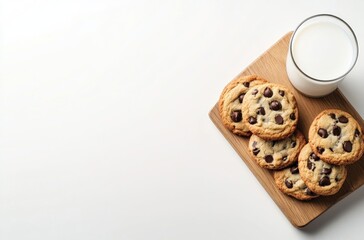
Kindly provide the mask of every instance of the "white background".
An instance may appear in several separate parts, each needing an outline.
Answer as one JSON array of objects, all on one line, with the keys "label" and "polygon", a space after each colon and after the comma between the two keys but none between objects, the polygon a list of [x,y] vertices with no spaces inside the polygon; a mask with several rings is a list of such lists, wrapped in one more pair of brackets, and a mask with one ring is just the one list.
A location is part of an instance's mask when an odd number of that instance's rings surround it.
[{"label": "white background", "polygon": [[[207,114],[216,102],[223,87],[271,45],[305,18],[318,13],[332,13],[348,21],[356,32],[360,46],[364,46],[364,2],[359,1],[167,1],[23,0],[0,1],[0,239],[251,239],[362,239],[364,208],[364,188],[360,189],[335,206],[303,230],[294,229],[243,162],[210,121]],[[340,88],[364,117],[363,92],[364,60],[361,55],[355,68]]]}]

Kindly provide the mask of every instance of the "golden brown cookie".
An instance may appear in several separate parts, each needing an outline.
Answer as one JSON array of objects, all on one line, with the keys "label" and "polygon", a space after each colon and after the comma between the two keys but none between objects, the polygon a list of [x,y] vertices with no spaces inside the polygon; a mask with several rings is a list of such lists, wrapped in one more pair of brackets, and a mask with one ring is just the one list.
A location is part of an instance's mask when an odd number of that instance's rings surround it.
[{"label": "golden brown cookie", "polygon": [[293,164],[295,162],[296,162],[300,151],[306,143],[305,139],[303,135],[300,131],[296,130],[296,132],[291,135],[287,138],[282,140],[275,140],[271,141],[262,139],[255,135],[251,135],[249,143],[249,150],[253,158],[261,167],[269,169],[281,169]]},{"label": "golden brown cookie", "polygon": [[345,181],[347,175],[347,171],[345,166],[333,165],[325,162],[320,159],[311,149],[310,145],[306,144],[299,155],[299,171],[302,179],[305,183],[309,189],[317,194],[322,195],[332,195],[338,192],[342,186]]},{"label": "golden brown cookie", "polygon": [[313,192],[308,188],[307,187],[304,182],[301,178],[299,172],[298,166],[296,161],[295,163],[292,167],[286,168],[282,170],[274,172],[274,179],[277,186],[282,192],[300,200],[309,200],[315,198],[319,196]]},{"label": "golden brown cookie", "polygon": [[348,113],[344,111],[336,109],[328,109],[320,113],[313,121],[309,130],[309,142],[314,153],[319,156],[323,160],[332,164],[342,165],[351,164],[360,159],[364,152],[363,134],[360,126],[356,120]]},{"label": "golden brown cookie", "polygon": [[278,84],[270,83],[266,83],[257,86],[251,87],[249,91],[246,93],[242,108],[243,112],[243,121],[248,127],[251,132],[261,138],[268,140],[278,140],[286,138],[295,131],[298,120],[298,107],[294,96],[287,88]]},{"label": "golden brown cookie", "polygon": [[220,97],[219,102],[219,112],[223,123],[229,130],[238,135],[243,136],[250,136],[251,134],[246,124],[242,120],[242,104],[246,93],[250,88],[268,82],[262,78],[255,75],[251,75],[249,76],[243,76],[236,79],[230,82],[224,89]]}]

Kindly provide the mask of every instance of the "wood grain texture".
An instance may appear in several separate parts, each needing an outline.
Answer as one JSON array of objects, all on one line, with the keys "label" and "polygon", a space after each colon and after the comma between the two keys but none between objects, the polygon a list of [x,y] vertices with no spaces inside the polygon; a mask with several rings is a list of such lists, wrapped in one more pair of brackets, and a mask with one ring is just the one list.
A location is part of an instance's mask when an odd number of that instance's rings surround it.
[{"label": "wood grain texture", "polygon": [[[275,185],[272,172],[262,168],[249,156],[248,145],[249,138],[240,137],[233,134],[223,126],[218,110],[217,103],[210,112],[209,116],[216,126],[233,147],[285,215],[294,226],[299,227],[305,226],[347,195],[354,191],[364,184],[364,157],[354,164],[348,167],[348,177],[341,190],[336,194],[332,196],[322,197],[306,202],[300,201],[281,193]],[[304,134],[307,140],[309,127],[312,121],[318,113],[325,109],[332,108],[336,108],[344,110],[350,113],[359,123],[364,130],[364,121],[339,90],[323,98],[309,98],[303,95],[294,88],[289,81],[285,69],[285,65],[289,42],[292,32],[289,32],[284,36],[242,72],[237,77],[245,75],[256,74],[272,82],[282,84],[291,90],[295,96],[298,103],[299,113],[299,122],[298,127]]]}]

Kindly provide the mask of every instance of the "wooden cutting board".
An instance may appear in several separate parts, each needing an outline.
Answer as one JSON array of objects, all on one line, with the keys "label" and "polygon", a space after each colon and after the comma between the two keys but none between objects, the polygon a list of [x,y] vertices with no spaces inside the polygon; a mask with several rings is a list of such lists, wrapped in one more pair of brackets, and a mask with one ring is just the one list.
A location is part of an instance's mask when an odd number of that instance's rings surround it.
[{"label": "wooden cutting board", "polygon": [[[316,199],[306,202],[297,200],[282,193],[279,190],[275,185],[273,177],[273,172],[262,168],[250,157],[248,149],[248,138],[239,137],[233,134],[223,126],[218,110],[217,103],[210,112],[209,116],[216,126],[233,147],[275,202],[292,224],[297,227],[303,227],[319,216],[336,203],[357,189],[364,184],[364,157],[354,164],[348,167],[348,177],[342,188],[337,194],[330,196],[322,196]],[[304,96],[293,87],[289,81],[286,73],[285,66],[286,59],[290,38],[293,32],[289,32],[284,36],[269,49],[236,77],[253,74],[256,74],[272,82],[281,84],[289,88],[295,96],[298,103],[300,117],[298,127],[304,134],[307,140],[310,125],[315,116],[324,109],[332,108],[336,108],[344,110],[350,113],[359,123],[364,130],[364,121],[354,108],[338,89],[326,97],[317,99]]]}]

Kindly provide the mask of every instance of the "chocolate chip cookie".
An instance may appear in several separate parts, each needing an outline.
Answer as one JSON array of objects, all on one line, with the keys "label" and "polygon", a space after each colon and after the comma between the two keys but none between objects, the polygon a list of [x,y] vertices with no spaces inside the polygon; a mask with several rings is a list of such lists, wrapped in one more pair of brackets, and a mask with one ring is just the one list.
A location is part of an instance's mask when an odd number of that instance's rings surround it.
[{"label": "chocolate chip cookie", "polygon": [[345,166],[333,165],[325,162],[320,159],[312,150],[309,144],[306,144],[299,155],[299,165],[298,165],[301,177],[310,190],[317,194],[322,195],[332,195],[338,192],[342,186],[345,180],[347,175],[347,171]]},{"label": "chocolate chip cookie", "polygon": [[351,164],[360,159],[364,151],[363,136],[361,128],[357,122],[349,113],[336,109],[329,109],[323,111],[315,118],[310,127],[309,132],[309,142],[314,153],[326,162],[333,164],[342,165]]},{"label": "chocolate chip cookie", "polygon": [[317,197],[320,196],[313,192],[308,188],[307,187],[304,182],[301,178],[297,164],[297,162],[294,162],[296,163],[292,166],[279,171],[275,171],[274,174],[274,179],[277,186],[282,192],[300,200],[309,200]]},{"label": "chocolate chip cookie", "polygon": [[261,138],[268,140],[278,140],[286,138],[295,131],[298,119],[298,110],[295,98],[291,92],[286,87],[276,84],[270,83],[267,83],[252,87],[245,95],[245,99],[242,106],[243,112],[243,121],[248,127],[251,132]]},{"label": "chocolate chip cookie", "polygon": [[224,89],[220,97],[219,102],[219,112],[222,119],[223,124],[231,131],[236,134],[242,136],[250,136],[251,134],[247,125],[242,121],[243,117],[242,110],[242,105],[246,92],[251,88],[256,86],[268,82],[262,78],[255,75],[246,76],[240,77],[234,80],[227,85]]},{"label": "chocolate chip cookie", "polygon": [[269,169],[281,169],[293,164],[295,162],[296,162],[300,151],[306,143],[305,139],[302,133],[298,130],[287,138],[282,140],[265,140],[255,135],[251,135],[249,142],[249,150],[253,158],[261,167]]}]

